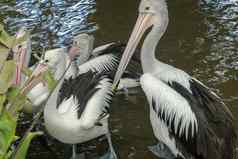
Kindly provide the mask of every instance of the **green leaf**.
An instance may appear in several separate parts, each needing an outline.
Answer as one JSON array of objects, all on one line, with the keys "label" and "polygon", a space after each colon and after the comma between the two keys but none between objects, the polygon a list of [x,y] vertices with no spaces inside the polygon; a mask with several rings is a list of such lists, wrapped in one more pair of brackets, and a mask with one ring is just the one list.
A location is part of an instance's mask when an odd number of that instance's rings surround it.
[{"label": "green leaf", "polygon": [[3,94],[7,92],[8,88],[12,85],[12,81],[14,80],[15,74],[16,64],[14,60],[9,60],[5,62],[3,67],[0,73],[0,94]]},{"label": "green leaf", "polygon": [[[5,99],[6,101],[6,96],[4,95],[0,95],[0,112],[2,112],[4,105]],[[1,114],[0,113],[0,115],[1,115]]]},{"label": "green leaf", "polygon": [[9,50],[9,49],[0,45],[0,71],[1,71],[4,64],[8,56]]},{"label": "green leaf", "polygon": [[48,87],[50,91],[53,90],[57,82],[56,81],[54,78],[54,77],[50,71],[46,71],[43,76],[43,79],[47,82],[48,86]]},{"label": "green leaf", "polygon": [[[7,153],[4,155],[4,159],[10,159],[11,155],[12,157],[13,150],[11,149],[9,149]],[[12,142],[12,143],[19,139],[21,137],[15,136]]]},{"label": "green leaf", "polygon": [[20,90],[21,92],[20,88],[16,87],[11,87],[6,94],[7,96],[8,101],[10,101],[15,100],[18,94],[20,94]]},{"label": "green leaf", "polygon": [[43,134],[43,132],[30,132],[24,140],[19,146],[17,149],[16,153],[15,154],[14,159],[26,159],[27,152],[31,142],[34,137],[38,136]]},{"label": "green leaf", "polygon": [[32,114],[33,110],[33,105],[31,101],[29,100],[27,100],[25,104],[24,102],[23,111],[25,113],[27,113]]},{"label": "green leaf", "polygon": [[16,119],[10,115],[7,111],[4,111],[2,115],[0,117],[0,158],[2,158],[6,155],[9,148],[12,142],[15,138],[16,124]]},{"label": "green leaf", "polygon": [[11,48],[15,38],[9,35],[4,29],[3,25],[0,24],[0,44],[1,44],[8,48]]},{"label": "green leaf", "polygon": [[[9,102],[10,108],[8,109],[11,114],[14,115],[18,113],[16,112],[22,110],[22,108],[24,108],[24,112],[28,113],[32,113],[32,105],[31,101],[29,101],[26,95],[27,94],[22,93],[22,89],[18,87],[10,87],[7,92],[6,94]],[[22,70],[25,75],[29,77],[32,73],[33,72],[29,69],[25,67],[23,67],[23,70]]]},{"label": "green leaf", "polygon": [[21,90],[21,89],[17,87],[11,87],[10,89],[9,87],[7,94],[7,98],[9,102],[10,108],[8,108],[9,113],[15,116],[17,113],[18,115],[18,111],[20,111],[27,102],[28,101],[26,96],[21,93],[20,94]]}]

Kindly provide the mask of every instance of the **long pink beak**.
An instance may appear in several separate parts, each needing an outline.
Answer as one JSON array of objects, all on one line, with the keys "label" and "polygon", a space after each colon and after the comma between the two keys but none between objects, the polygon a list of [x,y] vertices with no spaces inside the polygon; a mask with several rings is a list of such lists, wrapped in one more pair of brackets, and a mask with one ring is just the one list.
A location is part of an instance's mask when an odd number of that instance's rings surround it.
[{"label": "long pink beak", "polygon": [[122,57],[117,70],[113,83],[113,89],[115,89],[119,81],[129,62],[134,52],[142,37],[145,31],[151,26],[150,21],[152,18],[152,14],[144,13],[140,13],[137,19],[137,21],[132,32]]},{"label": "long pink beak", "polygon": [[41,76],[44,72],[48,70],[48,66],[42,63],[39,63],[35,69],[32,74],[28,79],[25,84],[25,86],[22,91],[23,93],[27,93],[28,92],[35,86],[39,83],[42,82],[42,76]]},{"label": "long pink beak", "polygon": [[78,56],[80,50],[79,47],[73,46],[72,46],[69,51],[68,53],[70,58],[70,60],[74,60],[76,56]]},{"label": "long pink beak", "polygon": [[40,63],[39,63],[35,69],[32,74],[32,76],[38,76],[48,70],[48,66],[46,64]]},{"label": "long pink beak", "polygon": [[[21,79],[22,81],[22,71],[23,67],[28,65],[28,60],[25,58],[29,58],[26,56],[31,56],[26,54],[31,52],[27,52],[28,50],[28,44],[27,46],[28,40],[25,41],[23,41],[20,45],[15,46],[13,49],[14,54],[14,58],[16,61],[16,76],[14,81],[12,82],[16,85],[20,85],[22,83]],[[26,34],[27,36],[27,30],[26,32],[25,28],[22,28],[17,32],[16,36],[16,40],[21,38],[25,36]]]},{"label": "long pink beak", "polygon": [[19,85],[21,84],[22,74],[21,76],[22,72],[21,74],[23,68],[25,64],[25,61],[27,49],[25,48],[20,47],[17,51],[14,58],[16,59],[16,75],[14,83],[15,85]]}]

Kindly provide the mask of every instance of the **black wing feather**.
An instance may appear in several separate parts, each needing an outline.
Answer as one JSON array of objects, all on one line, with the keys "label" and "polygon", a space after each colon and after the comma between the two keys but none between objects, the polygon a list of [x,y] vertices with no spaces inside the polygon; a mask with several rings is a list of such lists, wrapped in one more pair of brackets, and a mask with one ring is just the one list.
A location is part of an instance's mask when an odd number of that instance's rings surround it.
[{"label": "black wing feather", "polygon": [[96,87],[100,81],[104,78],[110,78],[105,74],[98,74],[91,72],[93,71],[89,71],[87,72],[79,75],[75,78],[71,78],[67,80],[65,80],[61,88],[60,93],[57,100],[57,108],[59,107],[60,103],[66,99],[70,98],[73,95],[77,98],[80,104],[78,111],[78,118],[80,118],[82,114],[86,107],[88,100],[100,89]]},{"label": "black wing feather", "polygon": [[[114,43],[111,45],[110,45],[102,51],[103,52],[99,54],[101,55],[110,54],[112,53],[118,57],[120,58],[122,55],[125,49],[126,45],[125,43],[120,42],[116,42]],[[140,52],[137,48],[132,58],[132,60],[138,63],[140,63]]]},{"label": "black wing feather", "polygon": [[[189,158],[190,154],[196,158],[203,159],[209,159],[213,158],[220,159],[234,159],[234,151],[236,140],[236,135],[233,124],[233,118],[229,110],[221,100],[213,93],[206,87],[199,82],[191,78],[190,83],[190,91],[186,88],[177,82],[173,81],[168,83],[169,86],[175,90],[188,101],[190,106],[192,110],[195,114],[198,122],[198,132],[193,139],[185,140],[184,136],[181,138],[175,137],[179,148],[187,151],[187,155]],[[176,132],[173,129],[172,127],[172,132]]]}]

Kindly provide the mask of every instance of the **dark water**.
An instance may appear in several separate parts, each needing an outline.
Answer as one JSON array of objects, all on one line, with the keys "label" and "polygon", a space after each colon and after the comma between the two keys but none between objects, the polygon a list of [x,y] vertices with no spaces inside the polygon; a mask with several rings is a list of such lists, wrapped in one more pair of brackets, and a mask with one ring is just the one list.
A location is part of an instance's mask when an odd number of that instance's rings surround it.
[{"label": "dark water", "polygon": [[[170,20],[169,27],[166,33],[160,43],[157,50],[157,57],[161,60],[184,70],[197,78],[209,86],[222,97],[226,103],[231,109],[235,117],[238,117],[238,79],[238,52],[238,22],[238,3],[234,0],[179,0],[170,0],[168,5]],[[156,142],[150,127],[148,112],[148,105],[144,97],[143,92],[139,90],[139,94],[130,96],[127,100],[123,95],[116,98],[113,106],[111,124],[113,135],[113,140],[120,154],[123,159],[136,159],[151,158],[147,156],[147,146]],[[97,1],[97,11],[93,20],[98,24],[99,28],[95,33],[96,41],[97,46],[111,41],[122,41],[126,42],[129,36],[136,19],[139,0],[123,0],[117,1],[107,0]],[[31,152],[31,158],[43,158],[51,154],[43,148],[38,149],[34,148]],[[238,129],[238,121],[236,118],[236,126]],[[62,154],[57,155],[62,157]]]}]

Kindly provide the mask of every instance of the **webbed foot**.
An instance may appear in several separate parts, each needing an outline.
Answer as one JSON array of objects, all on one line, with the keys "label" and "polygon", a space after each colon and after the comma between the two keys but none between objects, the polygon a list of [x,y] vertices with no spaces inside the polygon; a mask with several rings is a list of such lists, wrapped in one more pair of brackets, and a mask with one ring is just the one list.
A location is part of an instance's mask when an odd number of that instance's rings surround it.
[{"label": "webbed foot", "polygon": [[108,152],[99,158],[100,159],[117,159],[117,155],[113,152],[112,152],[109,150]]},{"label": "webbed foot", "polygon": [[166,145],[162,143],[158,143],[158,144],[151,146],[148,147],[151,152],[158,157],[162,159],[175,159],[175,157],[170,150]]}]

